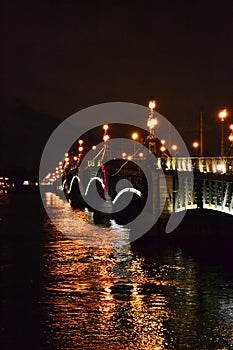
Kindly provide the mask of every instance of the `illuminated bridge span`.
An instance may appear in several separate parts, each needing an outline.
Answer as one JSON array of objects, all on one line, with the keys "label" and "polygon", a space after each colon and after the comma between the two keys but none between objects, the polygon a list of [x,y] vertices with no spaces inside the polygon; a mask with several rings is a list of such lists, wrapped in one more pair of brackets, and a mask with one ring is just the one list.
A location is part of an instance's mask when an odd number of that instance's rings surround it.
[{"label": "illuminated bridge span", "polygon": [[[203,173],[212,173],[233,175],[233,157],[174,157],[172,158],[168,157],[164,158],[158,157],[155,166],[156,169],[170,170],[179,171],[197,171]],[[98,161],[92,160],[88,160],[88,167],[100,166],[101,162],[99,159]],[[143,161],[143,158],[140,159]]]},{"label": "illuminated bridge span", "polygon": [[[233,215],[233,157],[191,158],[180,158],[157,158],[156,163],[150,168],[152,188],[148,190],[152,191],[152,215],[156,215],[156,213],[163,205],[163,216],[189,209],[207,209],[214,210]],[[102,194],[102,198],[114,205],[125,195],[129,192],[133,193],[139,199],[143,200],[147,194],[147,190],[146,181],[141,171],[133,166],[127,159],[117,159],[108,166],[102,171],[100,160],[91,160],[87,162],[85,175],[80,175],[76,167],[69,171],[63,179],[62,185],[62,189],[66,191],[67,197],[73,200],[78,198],[81,187],[84,200],[89,194],[93,185],[99,188],[98,192]],[[121,180],[117,193],[115,189],[116,183]],[[190,176],[191,170],[193,173],[193,180]],[[165,176],[166,185],[162,180]],[[129,181],[133,184],[129,187]],[[183,174],[178,177],[177,174]],[[139,160],[143,163],[143,159]]]}]

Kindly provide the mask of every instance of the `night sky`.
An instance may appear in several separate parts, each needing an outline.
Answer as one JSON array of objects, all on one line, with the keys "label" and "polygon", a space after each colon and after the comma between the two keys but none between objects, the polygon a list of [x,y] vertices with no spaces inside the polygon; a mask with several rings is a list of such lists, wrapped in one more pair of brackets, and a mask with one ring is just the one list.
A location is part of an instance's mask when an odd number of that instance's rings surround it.
[{"label": "night sky", "polygon": [[13,1],[5,0],[1,13],[1,98],[0,172],[7,172],[20,167],[32,170],[37,169],[44,146],[49,136],[60,122],[81,109],[100,103],[116,101],[129,102],[145,105],[151,95],[157,100],[157,111],[174,124],[190,148],[193,140],[198,139],[200,110],[204,112],[204,154],[209,155],[218,155],[220,147],[220,123],[216,115],[220,108],[227,108],[231,111],[226,124],[226,136],[228,132],[228,126],[233,120],[233,0],[206,1],[111,1],[69,0]]}]

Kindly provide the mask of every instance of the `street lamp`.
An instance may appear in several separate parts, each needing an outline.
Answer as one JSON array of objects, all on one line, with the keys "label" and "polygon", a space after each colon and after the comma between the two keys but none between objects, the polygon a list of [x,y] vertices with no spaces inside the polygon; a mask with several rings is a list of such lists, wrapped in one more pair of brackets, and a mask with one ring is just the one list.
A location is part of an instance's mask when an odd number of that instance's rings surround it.
[{"label": "street lamp", "polygon": [[156,153],[156,138],[154,133],[154,129],[155,127],[158,123],[157,119],[154,114],[154,112],[156,105],[156,101],[153,99],[152,99],[148,101],[149,115],[147,121],[147,125],[149,129],[149,134],[147,138],[148,146],[150,152],[152,153]]},{"label": "street lamp", "polygon": [[148,105],[149,109],[154,110],[156,106],[156,101],[154,99],[150,99],[148,103]]},{"label": "street lamp", "polygon": [[131,136],[131,138],[132,138],[134,142],[134,147],[133,145],[134,149],[133,147],[134,150],[134,154],[136,151],[136,141],[138,138],[138,133],[137,132],[133,132]]},{"label": "street lamp", "polygon": [[164,157],[164,153],[166,150],[165,143],[167,142],[163,139],[160,141],[161,145],[160,150],[162,153],[162,157]]},{"label": "street lamp", "polygon": [[104,155],[105,153],[108,158],[109,155],[108,142],[106,141],[109,141],[110,137],[107,133],[109,128],[109,125],[108,124],[104,124],[103,127],[104,133],[103,137],[104,145]]},{"label": "street lamp", "polygon": [[105,124],[103,126],[104,133],[103,137],[103,141],[106,142],[110,139],[110,137],[107,133],[108,129],[109,129],[109,125]]},{"label": "street lamp", "polygon": [[138,134],[139,133],[135,132],[133,133],[132,133],[131,137],[135,142],[138,138]]},{"label": "street lamp", "polygon": [[149,114],[147,122],[147,126],[149,127],[150,134],[153,135],[154,135],[154,129],[158,122],[155,116],[154,117],[154,112],[156,105],[156,104],[155,100],[151,99],[152,100],[149,100],[148,104],[149,110]]},{"label": "street lamp", "polygon": [[162,153],[162,157],[164,157],[164,153],[166,150],[166,148],[163,144],[160,149]]},{"label": "street lamp", "polygon": [[84,142],[81,138],[79,141],[78,139],[79,148],[78,146],[79,156],[80,160],[81,159],[83,150],[84,150],[84,147],[82,146]]},{"label": "street lamp", "polygon": [[110,139],[110,136],[107,134],[103,136],[103,141],[106,142]]},{"label": "street lamp", "polygon": [[104,124],[103,126],[103,130],[105,131],[105,134],[109,128],[110,127],[106,124]]},{"label": "street lamp", "polygon": [[227,114],[227,109],[224,109],[220,110],[218,115],[221,123],[221,148],[220,155],[223,156],[224,156],[225,151],[224,150],[224,123],[226,116],[227,118],[228,112]]},{"label": "street lamp", "polygon": [[230,127],[231,132],[228,138],[231,143],[230,148],[230,155],[232,153],[233,147],[233,124],[231,124]]},{"label": "street lamp", "polygon": [[194,141],[192,145],[195,150],[195,155],[197,158],[197,151],[199,147],[199,142],[195,141]]},{"label": "street lamp", "polygon": [[[178,150],[178,146],[175,144],[174,143],[171,147],[172,151],[176,152]],[[175,155],[176,155],[176,154],[175,153]]]}]

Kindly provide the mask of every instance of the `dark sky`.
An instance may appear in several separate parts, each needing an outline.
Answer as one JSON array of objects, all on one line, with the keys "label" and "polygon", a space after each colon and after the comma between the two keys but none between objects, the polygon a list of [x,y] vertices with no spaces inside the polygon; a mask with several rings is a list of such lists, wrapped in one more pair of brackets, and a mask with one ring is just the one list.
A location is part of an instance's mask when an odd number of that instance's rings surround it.
[{"label": "dark sky", "polygon": [[[225,107],[233,111],[233,0],[173,1],[119,1],[101,0],[97,1],[59,0],[10,1],[5,0],[1,16],[1,105],[0,170],[8,169],[20,166],[34,169],[38,167],[41,153],[47,139],[55,127],[63,120],[79,110],[99,103],[115,101],[131,102],[146,105],[149,97],[154,96],[158,104],[158,111],[174,124],[189,145],[198,137],[199,115],[203,110],[205,134],[205,145],[204,150],[206,154],[218,154],[220,146],[220,123],[217,119],[217,109]],[[226,134],[229,122],[233,122],[232,111],[226,123]]]}]

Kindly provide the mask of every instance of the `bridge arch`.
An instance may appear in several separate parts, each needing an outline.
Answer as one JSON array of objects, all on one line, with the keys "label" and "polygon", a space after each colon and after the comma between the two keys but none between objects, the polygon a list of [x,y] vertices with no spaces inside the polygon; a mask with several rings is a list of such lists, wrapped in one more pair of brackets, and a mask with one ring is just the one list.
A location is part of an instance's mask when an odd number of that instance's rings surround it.
[{"label": "bridge arch", "polygon": [[91,181],[89,181],[85,191],[84,195],[87,196],[90,186],[93,181],[97,181],[101,183],[102,188],[104,189],[105,187],[103,180],[97,176],[94,177],[89,180]]},{"label": "bridge arch", "polygon": [[62,192],[64,190],[65,186],[66,182],[67,184],[67,179],[64,179],[63,183],[62,181]]},{"label": "bridge arch", "polygon": [[73,176],[73,177],[70,183],[68,191],[71,192],[73,184],[75,179],[77,179],[78,183],[80,183],[80,179],[78,175],[77,175]]},{"label": "bridge arch", "polygon": [[134,188],[130,187],[131,188],[125,188],[120,191],[116,196],[112,202],[114,204],[115,204],[117,200],[118,200],[120,196],[126,192],[130,192],[136,194],[137,196],[142,197],[142,192]]}]

